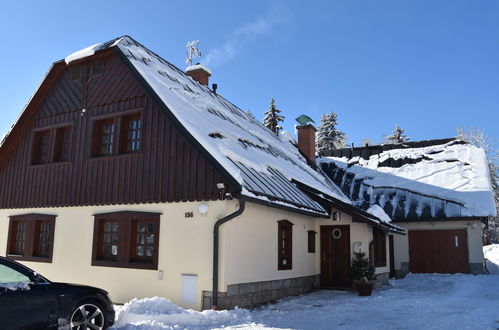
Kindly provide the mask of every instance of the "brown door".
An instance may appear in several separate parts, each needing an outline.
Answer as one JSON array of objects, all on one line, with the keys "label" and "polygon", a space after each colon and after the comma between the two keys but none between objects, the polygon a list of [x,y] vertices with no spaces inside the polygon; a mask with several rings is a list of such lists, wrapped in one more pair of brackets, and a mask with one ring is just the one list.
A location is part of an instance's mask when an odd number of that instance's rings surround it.
[{"label": "brown door", "polygon": [[465,229],[457,230],[409,230],[409,237],[410,271],[413,273],[469,273],[468,264],[468,250],[467,233]]},{"label": "brown door", "polygon": [[390,255],[389,260],[389,277],[391,278],[396,276],[395,270],[394,251],[394,239],[393,235],[389,235],[389,251]]},{"label": "brown door", "polygon": [[340,225],[336,226],[321,226],[320,236],[321,242],[321,287],[342,288],[351,287],[351,281],[348,274],[350,265],[350,234],[348,225]]}]

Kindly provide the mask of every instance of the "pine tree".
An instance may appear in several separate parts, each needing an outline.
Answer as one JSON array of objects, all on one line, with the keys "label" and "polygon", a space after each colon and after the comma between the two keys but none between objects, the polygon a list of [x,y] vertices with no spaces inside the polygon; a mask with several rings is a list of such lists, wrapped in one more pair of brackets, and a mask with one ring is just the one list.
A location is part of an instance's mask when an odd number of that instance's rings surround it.
[{"label": "pine tree", "polygon": [[369,261],[364,252],[354,252],[354,257],[351,262],[350,273],[352,280],[361,280],[364,276],[367,280],[371,280],[375,279],[374,271],[373,267],[369,265]]},{"label": "pine tree", "polygon": [[404,134],[405,130],[399,127],[401,126],[397,125],[396,125],[391,135],[387,137],[387,140],[391,143],[398,144],[406,142],[409,140],[409,137]]},{"label": "pine tree", "polygon": [[347,139],[347,135],[336,128],[337,124],[337,114],[333,112],[322,115],[321,122],[317,132],[317,141],[316,143],[318,151],[322,151],[336,149],[344,147],[346,144]]},{"label": "pine tree", "polygon": [[280,115],[281,110],[277,109],[274,98],[273,99],[272,97],[270,106],[268,110],[264,113],[265,115],[263,122],[264,125],[276,134],[279,134],[279,131],[283,128],[278,123],[284,121],[284,116]]}]

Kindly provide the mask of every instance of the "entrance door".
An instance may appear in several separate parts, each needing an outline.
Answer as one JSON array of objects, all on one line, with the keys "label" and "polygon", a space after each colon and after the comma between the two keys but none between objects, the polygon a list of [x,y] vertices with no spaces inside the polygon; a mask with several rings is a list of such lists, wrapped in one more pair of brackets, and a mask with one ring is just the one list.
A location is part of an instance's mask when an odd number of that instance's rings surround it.
[{"label": "entrance door", "polygon": [[455,230],[409,230],[409,237],[410,271],[413,273],[468,273],[468,249],[467,234],[465,229],[457,229]]},{"label": "entrance door", "polygon": [[350,265],[350,233],[348,225],[338,225],[336,226],[321,226],[320,234],[321,244],[321,286],[331,288],[344,288],[351,287],[351,281],[348,274]]}]

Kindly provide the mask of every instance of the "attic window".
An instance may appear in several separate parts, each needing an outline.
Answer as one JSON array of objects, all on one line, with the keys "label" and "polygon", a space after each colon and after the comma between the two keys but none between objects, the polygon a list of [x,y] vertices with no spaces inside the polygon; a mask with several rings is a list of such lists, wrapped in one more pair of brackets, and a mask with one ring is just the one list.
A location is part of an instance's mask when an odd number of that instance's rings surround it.
[{"label": "attic window", "polygon": [[212,138],[218,139],[222,139],[225,138],[222,134],[218,133],[211,133],[208,135]]},{"label": "attic window", "polygon": [[36,165],[41,164],[46,164],[50,162],[50,154],[51,134],[51,130],[40,131],[35,133],[34,137],[33,150],[33,159],[32,163]]}]

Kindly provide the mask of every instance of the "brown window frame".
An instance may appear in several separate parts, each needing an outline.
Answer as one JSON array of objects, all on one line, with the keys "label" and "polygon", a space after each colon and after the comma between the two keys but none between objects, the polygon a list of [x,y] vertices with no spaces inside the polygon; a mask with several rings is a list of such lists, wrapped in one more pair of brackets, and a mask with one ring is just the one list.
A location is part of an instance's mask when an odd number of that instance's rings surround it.
[{"label": "brown window frame", "polygon": [[[92,266],[98,266],[158,270],[158,262],[160,231],[160,213],[129,211],[120,211],[118,212],[102,213],[94,215],[94,229],[92,259]],[[151,245],[153,249],[152,256],[138,257],[136,253],[137,245],[137,235],[136,226],[138,222],[143,222],[152,223],[153,229],[152,231],[154,239]],[[109,231],[104,231],[105,222],[119,223],[119,229],[117,232],[118,238],[116,246],[116,253],[114,258],[113,246],[111,246],[111,256],[104,255],[102,247],[106,244],[104,236]],[[113,240],[112,233],[111,234],[111,241]]]},{"label": "brown window frame", "polygon": [[[142,147],[142,118],[140,113],[136,113],[129,115],[123,116],[121,121],[122,123],[120,133],[120,154],[137,153],[141,151]],[[134,127],[130,128],[130,122],[138,122],[138,127]],[[130,147],[130,143],[132,144]],[[132,134],[132,136],[129,135]],[[138,135],[138,137],[135,136]]]},{"label": "brown window frame", "polygon": [[72,130],[71,126],[62,126],[64,127],[59,127],[55,129],[55,133],[54,148],[52,160],[53,163],[59,163],[70,162],[71,156],[71,150]]},{"label": "brown window frame", "polygon": [[316,231],[312,230],[310,230],[307,232],[308,242],[308,253],[315,253],[316,251]]},{"label": "brown window frame", "polygon": [[[44,166],[54,164],[67,163],[71,163],[72,133],[73,129],[72,125],[65,124],[63,125],[53,126],[35,130],[32,135],[31,154],[31,158],[30,162],[32,166]],[[41,150],[43,137],[47,137],[48,141],[47,144],[46,159],[41,159],[42,155]],[[61,154],[64,150],[64,144],[66,142],[66,157],[64,160]],[[67,136],[67,140],[65,140],[65,136]]]},{"label": "brown window frame", "polygon": [[[110,117],[102,119],[95,120],[93,124],[92,143],[92,157],[108,157],[114,155],[115,153],[117,141],[116,142],[117,128],[117,121],[115,117]],[[109,135],[111,139],[111,142],[108,141],[104,144],[102,140],[105,135],[102,130],[104,126],[108,126],[113,124],[113,130]],[[102,149],[105,145],[108,149],[110,145],[111,150],[108,152],[102,152]]]},{"label": "brown window frame", "polygon": [[[11,216],[9,222],[8,238],[6,256],[15,260],[51,263],[52,261],[53,255],[55,224],[55,215],[29,213],[31,214],[26,214]],[[40,248],[41,225],[46,223],[50,225],[50,230],[43,233],[49,236],[48,244],[50,245],[48,249],[47,255],[42,255]],[[17,241],[18,227],[18,223],[24,223],[25,228],[24,245],[23,253],[21,254],[16,253],[15,246]]]},{"label": "brown window frame", "polygon": [[[91,158],[105,158],[130,154],[141,154],[143,147],[143,131],[144,133],[142,111],[133,110],[125,113],[115,114],[116,115],[98,117],[93,119],[92,137],[91,146]],[[103,136],[102,129],[104,125],[112,122],[114,125],[114,130],[112,134],[112,146],[109,153],[103,153],[102,150],[103,145],[102,140]],[[139,127],[132,129],[138,137],[132,140],[138,148],[129,149],[129,134],[130,130],[128,126],[131,120],[137,120],[139,123]]]},{"label": "brown window frame", "polygon": [[293,241],[292,228],[294,224],[287,220],[278,220],[277,242],[278,266],[278,270],[292,270],[293,252]]},{"label": "brown window frame", "polygon": [[381,229],[374,227],[373,230],[373,247],[374,263],[374,267],[387,267],[386,239],[386,235]]},{"label": "brown window frame", "polygon": [[[43,130],[35,131],[33,135],[32,154],[32,165],[43,165],[51,163],[52,135],[52,130],[48,129]],[[46,152],[42,152],[44,144],[45,137],[47,139],[45,148],[47,148]],[[43,155],[45,155],[46,159],[42,159]]]}]

